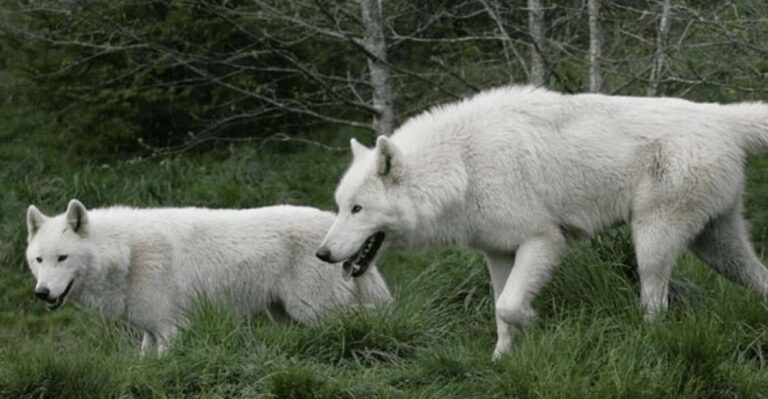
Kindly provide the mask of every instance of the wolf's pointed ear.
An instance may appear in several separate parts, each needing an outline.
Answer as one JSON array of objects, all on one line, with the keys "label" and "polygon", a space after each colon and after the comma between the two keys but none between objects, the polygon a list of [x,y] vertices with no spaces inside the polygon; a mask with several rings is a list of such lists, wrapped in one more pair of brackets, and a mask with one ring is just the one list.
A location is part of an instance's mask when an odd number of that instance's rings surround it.
[{"label": "wolf's pointed ear", "polygon": [[356,139],[352,138],[350,141],[350,144],[353,156],[353,159],[357,159],[366,154],[371,150],[359,143]]},{"label": "wolf's pointed ear", "polygon": [[403,165],[402,154],[399,148],[386,136],[379,136],[376,143],[377,159],[377,171],[379,176],[387,178],[394,182],[398,182],[402,176],[403,170]]},{"label": "wolf's pointed ear", "polygon": [[88,220],[87,210],[83,204],[77,200],[74,199],[69,202],[68,207],[66,213],[66,218],[68,223],[74,232],[79,234],[83,234],[87,228]]},{"label": "wolf's pointed ear", "polygon": [[27,216],[28,238],[31,239],[35,235],[47,218],[35,205],[30,205],[27,210]]}]

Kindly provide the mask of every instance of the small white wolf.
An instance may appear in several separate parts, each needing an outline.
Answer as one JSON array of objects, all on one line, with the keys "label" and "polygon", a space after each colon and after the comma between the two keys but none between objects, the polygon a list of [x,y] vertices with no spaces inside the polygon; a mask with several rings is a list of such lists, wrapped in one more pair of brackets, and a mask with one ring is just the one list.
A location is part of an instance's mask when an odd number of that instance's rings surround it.
[{"label": "small white wolf", "polygon": [[122,319],[144,332],[141,354],[153,349],[163,353],[199,295],[231,305],[235,313],[245,315],[266,310],[272,319],[288,317],[309,324],[330,309],[360,305],[365,306],[390,301],[390,294],[384,281],[373,265],[365,276],[353,279],[344,278],[338,269],[331,268],[314,257],[314,251],[333,220],[333,214],[309,207],[277,206],[243,210],[221,210],[198,208],[170,208],[140,209],[121,207],[87,210],[78,200],[71,200],[65,213],[52,217],[45,216],[33,204],[27,210],[28,240],[26,255],[30,269],[37,280],[35,294],[53,309],[61,307],[69,298],[108,317]]},{"label": "small white wolf", "polygon": [[435,107],[406,121],[391,137],[380,136],[373,151],[352,140],[353,161],[334,193],[339,212],[316,255],[325,261],[354,263],[362,255],[374,260],[378,249],[392,242],[414,247],[433,245],[462,245],[483,251],[492,281],[498,337],[494,358],[508,350],[514,333],[534,317],[531,301],[550,276],[566,246],[565,232],[580,232],[589,236],[620,223],[630,224],[641,282],[641,302],[648,320],[667,307],[668,282],[675,259],[688,248],[717,272],[767,297],[768,293],[768,272],[751,247],[745,222],[741,215],[744,180],[744,165],[747,152],[768,147],[768,105],[761,103],[720,104],[690,102],[682,99],[626,97],[591,94],[566,95],[540,88],[511,86],[490,90],[459,102]]}]

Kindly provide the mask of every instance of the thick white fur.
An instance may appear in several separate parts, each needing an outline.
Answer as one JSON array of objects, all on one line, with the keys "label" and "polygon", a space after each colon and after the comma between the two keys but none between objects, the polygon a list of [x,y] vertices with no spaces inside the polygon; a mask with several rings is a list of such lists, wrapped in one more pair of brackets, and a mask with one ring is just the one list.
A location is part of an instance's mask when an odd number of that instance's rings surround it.
[{"label": "thick white fur", "polygon": [[[641,301],[649,320],[667,306],[668,278],[676,257],[689,248],[712,268],[766,296],[768,292],[768,273],[753,251],[741,213],[746,151],[768,147],[768,106],[762,103],[731,104],[697,103],[671,98],[622,97],[593,94],[566,95],[534,87],[501,87],[458,102],[434,108],[406,121],[390,138],[380,137],[372,151],[352,140],[354,160],[335,191],[340,212],[322,245],[330,251],[333,262],[347,259],[373,231],[386,231],[387,240],[413,246],[456,245],[473,247],[485,253],[495,295],[498,336],[494,357],[508,350],[514,331],[534,317],[531,301],[550,276],[566,245],[565,232],[579,232],[590,235],[623,222],[631,225],[641,280]],[[359,205],[362,211],[351,215],[351,206]]]},{"label": "thick white fur", "polygon": [[[70,281],[75,280],[70,297],[85,307],[113,318],[121,318],[145,332],[142,353],[154,346],[161,353],[185,319],[185,315],[200,293],[210,299],[229,303],[238,314],[249,314],[266,310],[274,317],[286,315],[300,322],[311,323],[329,309],[360,304],[365,305],[387,301],[391,298],[387,287],[374,265],[365,275],[348,282],[343,280],[341,269],[322,263],[314,257],[314,251],[333,220],[333,214],[308,207],[278,206],[244,210],[218,210],[198,208],[174,208],[140,209],[116,207],[86,211],[80,203],[72,200],[66,213],[53,217],[44,216],[32,205],[28,211],[29,238],[26,256],[39,287],[46,286],[54,297],[60,296]],[[59,255],[69,255],[65,261],[58,262]]]}]

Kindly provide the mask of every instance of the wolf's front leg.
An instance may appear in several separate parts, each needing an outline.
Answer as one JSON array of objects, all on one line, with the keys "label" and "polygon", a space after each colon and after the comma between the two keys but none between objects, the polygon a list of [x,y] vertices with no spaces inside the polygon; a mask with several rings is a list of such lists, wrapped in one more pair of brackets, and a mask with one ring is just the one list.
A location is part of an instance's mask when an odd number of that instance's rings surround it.
[{"label": "wolf's front leg", "polygon": [[157,352],[160,356],[164,355],[167,351],[169,346],[176,336],[178,331],[177,327],[174,325],[168,325],[161,330],[156,336],[157,346]]},{"label": "wolf's front leg", "polygon": [[152,351],[155,347],[157,343],[154,337],[151,333],[144,331],[143,337],[140,348],[140,357],[144,357],[148,355],[149,351]]},{"label": "wolf's front leg", "polygon": [[[490,274],[495,304],[498,299],[505,285],[514,263],[514,253],[508,254],[494,254],[486,253],[485,256],[487,266]],[[507,323],[500,318],[496,312],[497,341],[493,355],[494,360],[508,350],[512,340],[511,332]]]},{"label": "wolf's front leg", "polygon": [[[507,334],[510,338],[515,331],[531,322],[535,315],[532,305],[532,301],[544,284],[548,282],[555,267],[559,261],[560,255],[566,247],[566,241],[559,229],[552,229],[546,233],[533,237],[522,244],[517,250],[513,266],[507,278],[502,291],[496,301],[496,319],[506,324]],[[508,344],[494,353],[494,358],[498,358],[510,348]]]}]

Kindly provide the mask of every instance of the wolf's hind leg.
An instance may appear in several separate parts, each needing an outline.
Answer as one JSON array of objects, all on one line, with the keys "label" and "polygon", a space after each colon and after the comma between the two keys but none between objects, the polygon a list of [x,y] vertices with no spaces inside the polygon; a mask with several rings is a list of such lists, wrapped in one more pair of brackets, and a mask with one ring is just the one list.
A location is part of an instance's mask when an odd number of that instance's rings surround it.
[{"label": "wolf's hind leg", "polygon": [[692,249],[696,256],[714,270],[732,281],[755,291],[764,298],[768,298],[768,270],[758,258],[749,240],[746,224],[738,209],[735,208],[710,222],[702,232],[695,240]]},{"label": "wolf's hind leg", "polygon": [[157,344],[157,351],[158,355],[164,355],[167,351],[171,343],[175,338],[179,329],[174,325],[170,325],[165,327],[164,327],[162,331],[158,333],[155,337]]},{"label": "wolf's hind leg", "polygon": [[690,241],[700,231],[704,224],[703,216],[699,215],[683,214],[676,212],[655,212],[633,220],[631,225],[641,287],[641,302],[646,320],[654,320],[668,305],[669,281],[672,269],[677,259],[687,248]]},{"label": "wolf's hind leg", "polygon": [[550,279],[552,273],[559,261],[561,254],[566,246],[566,241],[559,229],[553,229],[526,241],[517,249],[514,264],[510,272],[503,289],[496,302],[496,317],[506,323],[510,333],[528,324],[536,316],[532,308],[532,302],[535,296]]},{"label": "wolf's hind leg", "polygon": [[286,311],[282,303],[278,301],[271,302],[266,308],[265,312],[269,320],[274,323],[281,323],[289,321],[290,317]]},{"label": "wolf's hind leg", "polygon": [[[487,254],[486,252],[485,256],[488,269],[490,274],[495,304],[499,297],[505,285],[514,263],[514,254]],[[508,350],[511,344],[512,336],[508,324],[498,316],[498,312],[496,312],[497,341],[493,355],[494,359],[499,357]]]},{"label": "wolf's hind leg", "polygon": [[333,308],[333,302],[326,304],[318,302],[318,298],[306,299],[296,293],[291,293],[282,297],[283,304],[286,314],[292,319],[304,324],[311,324],[317,322],[324,312]]}]

